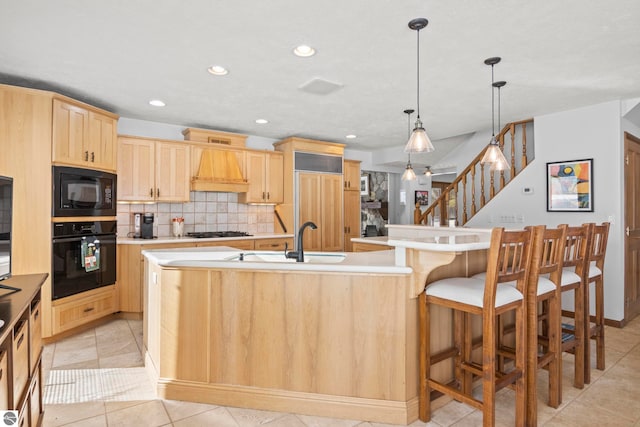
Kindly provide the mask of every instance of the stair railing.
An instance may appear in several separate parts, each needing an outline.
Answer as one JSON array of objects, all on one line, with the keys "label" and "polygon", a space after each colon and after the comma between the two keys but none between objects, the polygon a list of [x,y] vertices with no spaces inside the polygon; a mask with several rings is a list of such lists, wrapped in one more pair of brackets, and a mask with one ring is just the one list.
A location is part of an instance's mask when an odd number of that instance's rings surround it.
[{"label": "stair railing", "polygon": [[[496,137],[500,148],[509,162],[510,167],[507,171],[494,172],[490,170],[490,165],[485,165],[480,162],[488,147],[486,146],[455,179],[452,183],[445,188],[440,196],[423,211],[417,202],[414,211],[414,224],[432,225],[438,218],[442,225],[446,225],[452,220],[460,226],[466,223],[491,200],[519,173],[528,165],[533,158],[533,149],[529,158],[527,151],[527,124],[532,124],[534,119],[528,119],[507,124]],[[518,144],[516,144],[516,133],[520,136]],[[508,136],[509,142],[504,142]]]}]

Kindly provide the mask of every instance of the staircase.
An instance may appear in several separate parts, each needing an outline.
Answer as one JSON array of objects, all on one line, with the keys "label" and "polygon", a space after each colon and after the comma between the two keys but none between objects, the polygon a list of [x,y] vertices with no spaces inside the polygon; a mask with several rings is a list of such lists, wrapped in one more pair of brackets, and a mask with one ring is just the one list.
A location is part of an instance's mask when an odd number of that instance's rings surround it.
[{"label": "staircase", "polygon": [[[534,159],[533,140],[533,119],[528,119],[507,124],[496,137],[501,148],[510,165],[509,170],[492,172],[489,165],[479,163],[488,147],[485,147],[455,179],[452,183],[443,190],[441,195],[423,211],[417,202],[414,211],[414,224],[432,225],[434,219],[439,217],[441,225],[447,225],[449,219],[454,219],[459,227],[464,225],[481,209],[488,203]],[[529,145],[526,144],[529,136]]]}]

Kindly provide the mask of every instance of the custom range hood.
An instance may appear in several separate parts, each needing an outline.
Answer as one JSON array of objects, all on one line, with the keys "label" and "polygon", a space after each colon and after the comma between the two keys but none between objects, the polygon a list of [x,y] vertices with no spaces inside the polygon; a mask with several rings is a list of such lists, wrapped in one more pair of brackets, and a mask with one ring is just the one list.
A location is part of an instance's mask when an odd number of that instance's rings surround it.
[{"label": "custom range hood", "polygon": [[239,192],[247,192],[249,184],[247,180],[243,177],[236,155],[234,151],[210,149],[204,149],[201,156],[197,175],[191,179],[191,191]]},{"label": "custom range hood", "polygon": [[[247,136],[239,134],[204,129],[188,128],[182,132],[186,140],[205,143],[201,145],[201,149],[198,171],[191,181],[191,191],[239,192],[248,192],[249,183],[243,176],[237,155],[238,151],[226,149],[221,147],[244,148]],[[200,151],[199,149],[192,151],[192,155]]]}]

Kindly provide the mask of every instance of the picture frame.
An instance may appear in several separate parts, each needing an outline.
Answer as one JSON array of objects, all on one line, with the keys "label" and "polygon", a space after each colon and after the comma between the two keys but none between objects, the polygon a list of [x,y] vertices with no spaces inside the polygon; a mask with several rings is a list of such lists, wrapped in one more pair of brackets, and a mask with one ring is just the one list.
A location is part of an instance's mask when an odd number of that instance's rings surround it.
[{"label": "picture frame", "polygon": [[421,206],[428,206],[429,204],[429,191],[417,190],[415,192],[415,203],[419,204]]},{"label": "picture frame", "polygon": [[546,163],[547,167],[547,212],[593,212],[594,208],[593,197],[593,159],[574,160],[553,162]]},{"label": "picture frame", "polygon": [[369,194],[369,182],[368,175],[364,175],[360,177],[360,195],[363,196],[368,196]]}]

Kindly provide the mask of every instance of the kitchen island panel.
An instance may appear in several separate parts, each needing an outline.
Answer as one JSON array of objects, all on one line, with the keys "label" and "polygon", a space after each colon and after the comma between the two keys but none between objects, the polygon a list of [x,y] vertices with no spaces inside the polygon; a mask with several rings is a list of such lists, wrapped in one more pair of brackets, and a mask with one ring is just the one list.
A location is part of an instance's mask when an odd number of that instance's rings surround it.
[{"label": "kitchen island panel", "polygon": [[[151,270],[158,273],[158,284],[149,283],[149,302],[160,306],[160,327],[155,335],[150,329],[146,336],[159,340],[159,346],[149,341],[147,359],[158,372],[158,392],[160,397],[275,410],[298,408],[298,412],[321,415],[331,411],[353,418],[374,416],[379,421],[405,423],[415,416],[417,404],[417,301],[410,298],[410,275],[350,274],[279,271],[261,271],[222,269],[171,269],[150,265]],[[149,319],[153,320],[155,310],[149,307]],[[150,323],[145,328],[153,329],[158,327]]]}]

